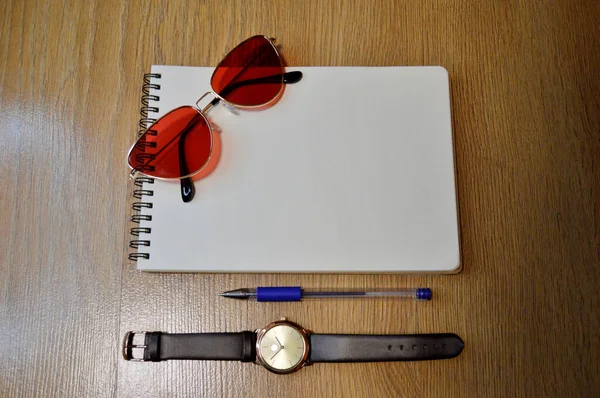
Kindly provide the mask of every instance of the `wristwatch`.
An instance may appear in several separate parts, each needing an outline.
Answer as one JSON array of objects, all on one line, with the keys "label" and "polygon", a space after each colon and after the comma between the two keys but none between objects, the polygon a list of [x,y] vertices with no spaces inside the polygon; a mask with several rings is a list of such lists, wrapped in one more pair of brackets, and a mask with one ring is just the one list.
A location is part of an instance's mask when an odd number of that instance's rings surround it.
[{"label": "wristwatch", "polygon": [[447,359],[455,357],[463,351],[464,344],[460,337],[455,334],[371,335],[333,334],[315,334],[299,325],[283,318],[253,332],[247,331],[236,333],[207,333],[175,334],[160,332],[127,332],[123,340],[122,351],[124,359],[131,361],[156,361],[183,359],[188,360],[236,360],[260,364],[273,373],[287,374],[317,362],[362,362],[407,361]]}]

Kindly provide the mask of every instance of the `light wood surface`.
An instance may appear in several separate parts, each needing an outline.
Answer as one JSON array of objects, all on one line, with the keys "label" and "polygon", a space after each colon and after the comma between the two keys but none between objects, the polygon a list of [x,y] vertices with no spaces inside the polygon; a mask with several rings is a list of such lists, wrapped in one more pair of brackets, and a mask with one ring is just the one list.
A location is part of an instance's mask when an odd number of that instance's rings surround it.
[{"label": "light wood surface", "polygon": [[[0,287],[0,396],[148,396],[468,396],[599,396],[600,294],[600,77],[600,12],[596,1],[349,1],[71,1],[5,1],[0,2],[0,214],[2,283]],[[453,276],[256,275],[143,274],[127,261],[131,186],[123,159],[136,134],[142,77],[152,64],[215,65],[228,49],[255,32],[277,36],[288,65],[444,65],[451,77],[464,272]],[[276,376],[253,364],[205,362],[130,363],[120,359],[119,344],[128,329],[180,332],[233,331],[255,329],[284,315],[312,330],[324,333],[405,333],[456,332],[467,344],[460,357],[445,361],[380,364],[317,364],[289,376]],[[261,304],[219,300],[214,295],[222,290],[264,284],[298,284],[314,288],[431,286],[435,294],[433,302],[347,301]]]}]

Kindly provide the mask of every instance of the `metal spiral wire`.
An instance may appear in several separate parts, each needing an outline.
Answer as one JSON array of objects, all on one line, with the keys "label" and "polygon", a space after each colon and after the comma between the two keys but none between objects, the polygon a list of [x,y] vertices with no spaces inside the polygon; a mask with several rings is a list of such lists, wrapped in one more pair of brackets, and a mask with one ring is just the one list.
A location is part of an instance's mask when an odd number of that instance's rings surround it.
[{"label": "metal spiral wire", "polygon": [[[159,108],[155,106],[150,106],[150,102],[156,102],[160,100],[159,96],[155,94],[151,94],[150,90],[160,90],[160,84],[156,84],[153,80],[161,78],[161,75],[156,73],[149,73],[144,75],[142,90],[141,104],[138,137],[139,139],[144,133],[155,136],[157,132],[151,129],[151,125],[156,122],[156,119],[149,117],[149,113],[155,113],[159,112]],[[147,198],[153,196],[155,191],[148,189],[148,185],[154,184],[154,179],[146,176],[135,177],[134,183],[136,187],[133,191],[133,196],[139,200],[132,204],[133,213],[131,217],[131,222],[138,225],[142,222],[147,222],[152,221],[152,215],[146,213],[141,211],[152,209],[153,205]],[[146,227],[133,226],[130,230],[130,234],[134,239],[130,240],[129,247],[137,251],[128,254],[129,261],[137,261],[140,259],[150,259],[150,254],[146,252],[140,252],[139,250],[144,247],[150,247],[151,243],[150,239],[141,239],[141,235],[149,235],[152,228]],[[156,147],[156,143],[142,140],[138,142],[137,147],[141,149],[141,153],[137,154],[138,161],[146,159],[154,159],[154,154],[145,151]],[[153,166],[148,166],[145,170],[138,170],[142,172],[152,170]]]}]

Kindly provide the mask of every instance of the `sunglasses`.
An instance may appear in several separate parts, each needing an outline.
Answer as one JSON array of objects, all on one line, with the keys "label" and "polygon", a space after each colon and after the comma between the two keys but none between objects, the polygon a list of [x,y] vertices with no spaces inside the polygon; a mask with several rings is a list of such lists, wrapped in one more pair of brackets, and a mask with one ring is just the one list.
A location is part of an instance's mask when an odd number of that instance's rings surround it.
[{"label": "sunglasses", "polygon": [[[221,101],[234,107],[245,109],[265,107],[278,99],[282,93],[284,84],[292,84],[302,80],[302,73],[298,71],[286,73],[280,56],[274,44],[274,39],[259,34],[246,40],[230,51],[214,70],[211,79],[212,92],[208,92],[199,98],[194,106],[182,106],[167,113],[147,128],[130,149],[127,158],[132,177],[138,173],[153,178],[169,180],[181,180],[181,191],[183,202],[190,202],[193,198],[195,189],[191,178],[203,170],[209,162],[213,151],[213,130],[205,114]],[[212,94],[215,98],[201,110],[199,104],[206,96]]]}]

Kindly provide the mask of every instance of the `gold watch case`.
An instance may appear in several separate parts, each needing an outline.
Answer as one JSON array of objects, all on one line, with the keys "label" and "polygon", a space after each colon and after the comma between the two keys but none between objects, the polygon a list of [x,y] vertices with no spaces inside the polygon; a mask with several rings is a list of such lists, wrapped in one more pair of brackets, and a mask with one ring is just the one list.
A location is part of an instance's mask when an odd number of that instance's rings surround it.
[{"label": "gold watch case", "polygon": [[271,372],[278,374],[287,374],[292,373],[309,364],[308,358],[310,350],[310,343],[308,337],[312,332],[298,325],[283,318],[281,320],[273,322],[267,325],[262,329],[255,330],[257,334],[256,347],[256,364],[261,365]]}]

